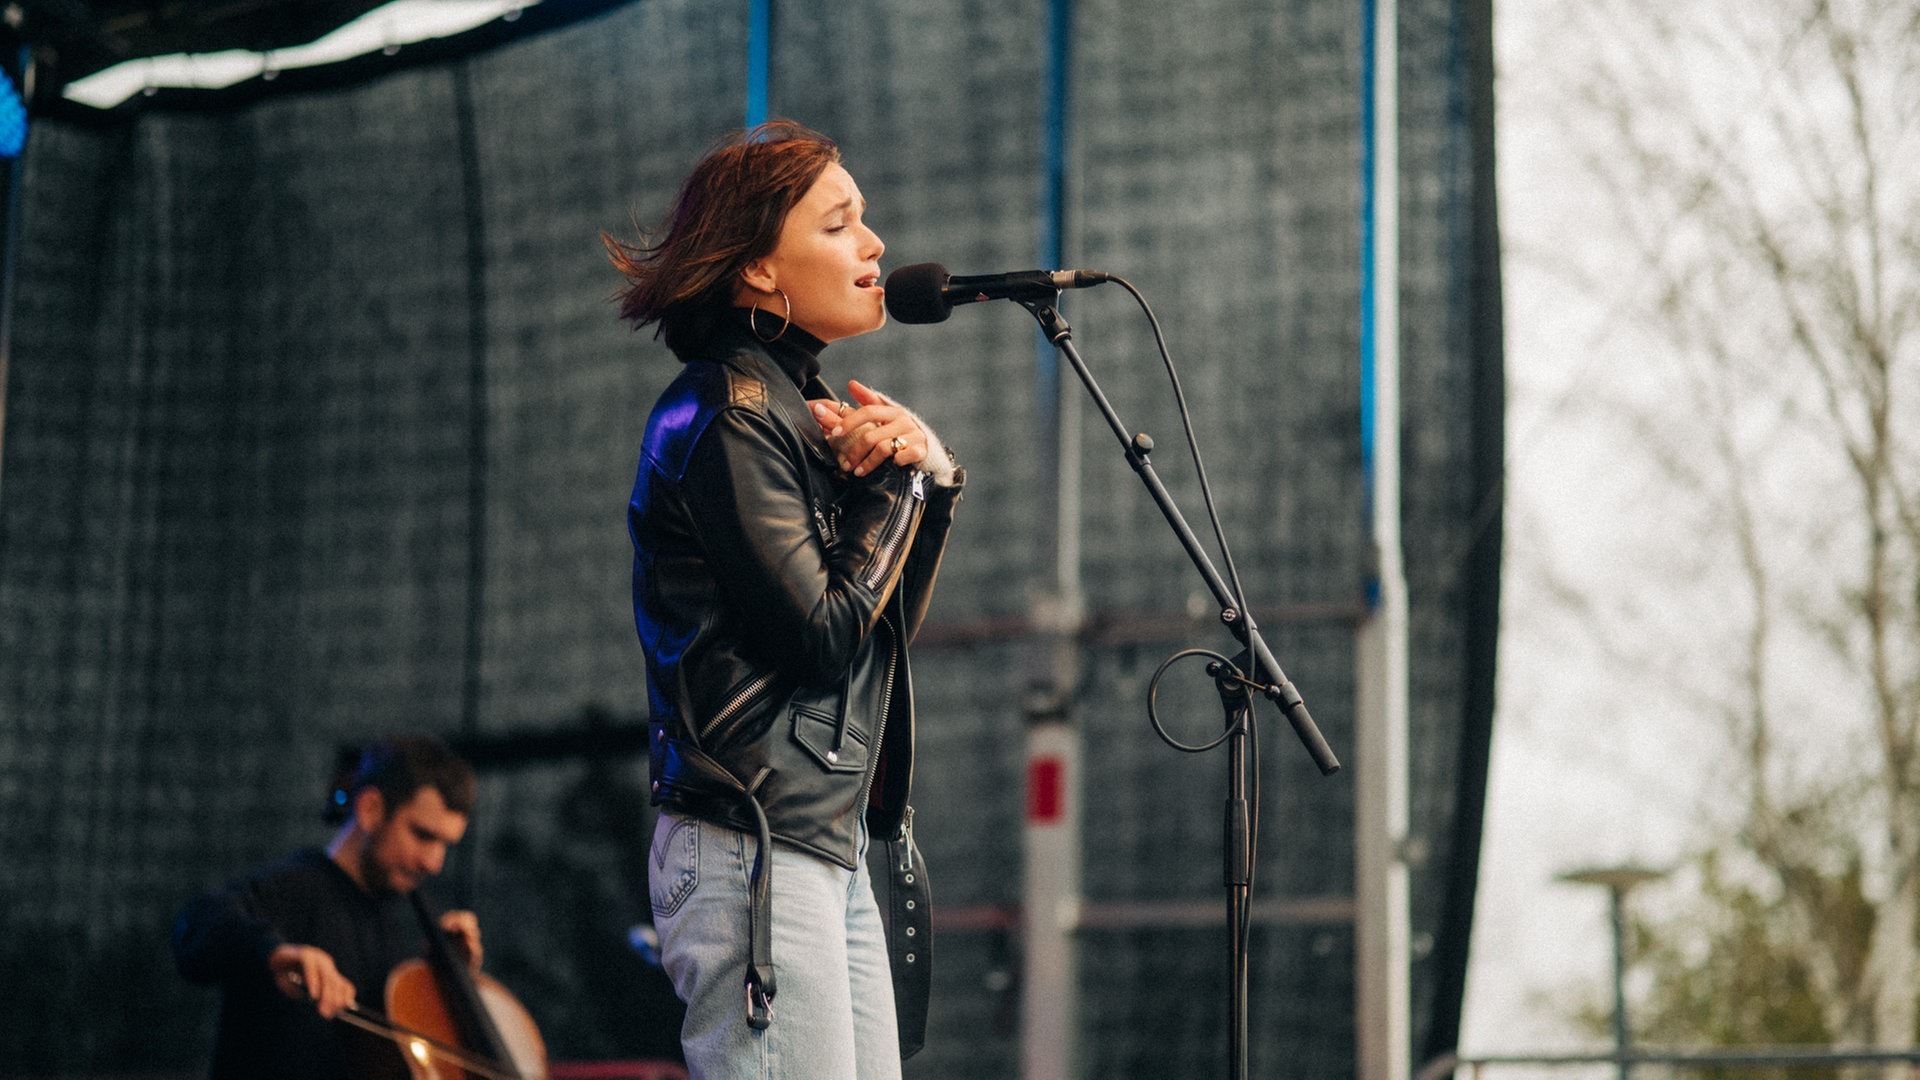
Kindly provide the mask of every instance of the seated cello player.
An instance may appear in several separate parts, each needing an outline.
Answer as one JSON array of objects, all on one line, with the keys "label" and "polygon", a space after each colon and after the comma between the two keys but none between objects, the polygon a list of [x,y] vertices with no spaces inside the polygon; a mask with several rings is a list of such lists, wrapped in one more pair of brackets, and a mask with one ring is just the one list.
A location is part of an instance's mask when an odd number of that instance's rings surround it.
[{"label": "seated cello player", "polygon": [[[406,734],[366,746],[350,776],[334,792],[335,804],[345,803],[346,820],[325,848],[306,848],[188,903],[175,918],[171,940],[177,966],[186,979],[223,988],[219,1028],[209,1075],[214,1080],[341,1080],[350,1074],[337,1016],[359,1003],[378,1011],[389,972],[423,953],[423,929],[407,895],[442,870],[448,849],[463,838],[478,787],[471,767],[439,739]],[[480,929],[472,911],[449,911],[439,921],[455,948],[477,970],[481,957]]]}]

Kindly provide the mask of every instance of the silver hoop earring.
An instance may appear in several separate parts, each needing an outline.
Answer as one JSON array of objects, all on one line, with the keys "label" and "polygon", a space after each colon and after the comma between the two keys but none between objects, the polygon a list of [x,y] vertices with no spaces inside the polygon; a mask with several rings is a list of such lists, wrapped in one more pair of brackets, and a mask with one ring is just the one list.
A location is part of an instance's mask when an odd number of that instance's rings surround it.
[{"label": "silver hoop earring", "polygon": [[773,290],[781,297],[785,310],[782,324],[778,331],[771,336],[763,336],[757,327],[757,315],[761,310],[757,304],[749,309],[748,318],[751,331],[759,341],[770,344],[779,340],[791,325],[791,301],[784,292],[777,288]]}]

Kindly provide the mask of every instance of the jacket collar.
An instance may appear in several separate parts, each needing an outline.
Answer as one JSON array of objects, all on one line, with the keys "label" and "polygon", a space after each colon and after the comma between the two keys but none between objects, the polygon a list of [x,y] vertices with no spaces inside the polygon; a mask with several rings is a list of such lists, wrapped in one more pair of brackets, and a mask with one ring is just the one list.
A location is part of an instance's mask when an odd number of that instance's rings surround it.
[{"label": "jacket collar", "polygon": [[[715,332],[696,356],[689,357],[689,362],[716,362],[749,376],[767,387],[770,407],[778,409],[818,461],[830,468],[837,468],[837,462],[810,413],[809,399],[837,400],[817,373],[817,360],[813,372],[807,374],[804,388],[796,384],[792,374],[773,354],[774,346],[758,340],[744,324],[738,326],[725,325]],[[795,328],[788,332],[804,335],[805,341],[823,349],[811,336]]]}]

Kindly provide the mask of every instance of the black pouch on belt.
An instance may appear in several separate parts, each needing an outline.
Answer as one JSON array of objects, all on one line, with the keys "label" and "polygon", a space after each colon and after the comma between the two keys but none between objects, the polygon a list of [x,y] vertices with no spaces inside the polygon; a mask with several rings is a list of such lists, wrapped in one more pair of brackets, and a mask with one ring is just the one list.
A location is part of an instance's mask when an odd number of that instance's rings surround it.
[{"label": "black pouch on belt", "polygon": [[889,958],[893,983],[901,1054],[903,1061],[924,1047],[930,993],[933,950],[929,880],[926,868],[912,835],[912,808],[908,806],[898,835],[886,844],[886,913]]}]

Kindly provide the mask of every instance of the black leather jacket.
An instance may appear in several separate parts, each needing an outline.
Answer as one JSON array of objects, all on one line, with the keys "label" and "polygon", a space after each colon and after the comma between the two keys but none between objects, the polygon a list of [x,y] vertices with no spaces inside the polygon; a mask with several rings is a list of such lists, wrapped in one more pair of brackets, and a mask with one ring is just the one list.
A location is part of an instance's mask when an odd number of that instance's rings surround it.
[{"label": "black leather jacket", "polygon": [[647,661],[653,802],[747,832],[769,830],[773,839],[853,870],[857,845],[855,809],[866,795],[869,824],[876,838],[891,839],[901,827],[912,769],[913,711],[907,649],[924,616],[960,489],[936,486],[926,473],[886,465],[859,479],[841,472],[808,410],[807,397],[832,397],[816,376],[802,389],[743,327],[718,330],[657,401],[646,428],[628,518],[634,549],[633,606]]}]

